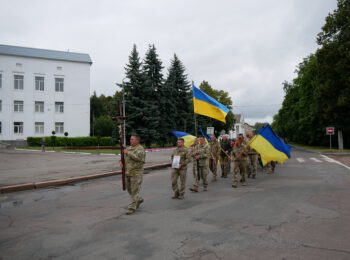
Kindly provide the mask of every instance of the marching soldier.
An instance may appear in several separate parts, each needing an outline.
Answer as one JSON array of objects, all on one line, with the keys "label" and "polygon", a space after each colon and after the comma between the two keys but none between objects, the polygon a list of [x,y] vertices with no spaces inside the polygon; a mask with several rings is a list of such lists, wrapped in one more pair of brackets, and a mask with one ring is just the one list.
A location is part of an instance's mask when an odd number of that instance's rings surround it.
[{"label": "marching soldier", "polygon": [[275,173],[275,168],[277,163],[276,161],[272,161],[266,164],[268,170],[268,174],[272,174]]},{"label": "marching soldier", "polygon": [[238,182],[238,175],[240,175],[242,186],[246,186],[246,177],[247,161],[246,159],[248,155],[246,145],[243,144],[241,138],[237,138],[235,146],[233,149],[234,163],[234,172],[232,186],[233,188],[237,188]]},{"label": "marching soldier", "polygon": [[192,163],[193,167],[192,170],[193,174],[193,178],[195,179],[197,174],[197,165],[194,158],[194,154],[197,149],[198,144],[199,146],[198,139],[199,138],[195,138],[194,140],[194,144],[192,145],[190,151],[191,149],[191,154],[193,165]]},{"label": "marching soldier", "polygon": [[197,168],[197,173],[195,177],[195,181],[194,185],[190,189],[191,191],[198,192],[198,188],[200,183],[200,179],[202,179],[203,186],[203,190],[206,191],[208,190],[207,186],[208,186],[207,178],[209,162],[210,153],[210,149],[209,145],[205,143],[204,137],[200,137],[199,140],[199,145],[196,146],[197,150],[194,151],[193,155],[194,159],[193,161]]},{"label": "marching soldier", "polygon": [[[251,175],[253,179],[255,179],[257,171],[258,163],[258,155],[259,155],[257,151],[253,148],[249,146],[248,147],[248,177],[249,179]],[[249,140],[253,138],[254,135],[251,131],[248,136],[249,136]]]},{"label": "marching soldier", "polygon": [[212,180],[211,180],[212,182],[216,181],[217,175],[217,165],[220,153],[220,145],[218,141],[217,140],[215,135],[213,135],[211,136],[210,149],[210,154],[209,167],[212,173],[213,173]]},{"label": "marching soldier", "polygon": [[228,136],[224,134],[220,143],[221,150],[220,157],[220,161],[222,173],[221,177],[226,179],[229,172],[230,166],[230,160],[229,156],[232,150],[232,147],[228,139]]},{"label": "marching soldier", "polygon": [[144,171],[143,166],[145,162],[145,152],[144,148],[140,144],[140,139],[138,135],[132,135],[130,139],[130,146],[124,149],[125,159],[126,183],[126,187],[129,194],[131,198],[131,202],[128,206],[128,210],[126,214],[129,215],[135,213],[136,210],[144,200],[140,195],[140,191],[143,178],[143,173]]},{"label": "marching soldier", "polygon": [[[187,165],[190,161],[191,157],[190,158],[190,153],[186,147],[184,145],[184,139],[180,137],[177,141],[177,149],[173,151],[171,158],[173,160],[175,156],[179,156],[180,158],[179,163],[180,164],[172,167],[177,167],[172,169],[171,176],[172,188],[174,192],[174,196],[171,198],[176,199],[184,199],[186,184]],[[180,179],[180,188],[179,190],[178,183],[178,179]]]}]

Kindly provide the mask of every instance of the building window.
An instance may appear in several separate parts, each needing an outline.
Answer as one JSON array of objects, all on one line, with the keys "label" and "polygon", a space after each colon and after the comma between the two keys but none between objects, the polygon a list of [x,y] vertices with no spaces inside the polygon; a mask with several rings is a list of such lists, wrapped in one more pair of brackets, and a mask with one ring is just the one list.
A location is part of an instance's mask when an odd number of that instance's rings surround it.
[{"label": "building window", "polygon": [[2,122],[0,120],[0,135],[2,132]]},{"label": "building window", "polygon": [[2,100],[0,100],[0,112],[2,112]]},{"label": "building window", "polygon": [[55,102],[55,112],[58,113],[63,113],[64,111],[64,102]]},{"label": "building window", "polygon": [[2,74],[0,72],[0,88],[2,88]]},{"label": "building window", "polygon": [[35,90],[40,91],[44,91],[44,77],[35,76]]},{"label": "building window", "polygon": [[24,76],[22,75],[14,75],[14,89],[19,90],[23,90],[23,84]]},{"label": "building window", "polygon": [[55,78],[55,91],[58,92],[63,92],[64,90],[64,79],[62,78]]},{"label": "building window", "polygon": [[14,112],[23,112],[23,101],[16,101],[15,99],[14,104]]},{"label": "building window", "polygon": [[42,101],[35,101],[35,112],[39,113],[43,113],[44,111],[44,102]]},{"label": "building window", "polygon": [[56,122],[55,125],[55,132],[58,134],[63,134],[64,132],[64,123],[62,122]]},{"label": "building window", "polygon": [[17,134],[23,134],[23,122],[14,122],[14,133]]},{"label": "building window", "polygon": [[44,122],[35,122],[35,133],[38,134],[44,134]]}]

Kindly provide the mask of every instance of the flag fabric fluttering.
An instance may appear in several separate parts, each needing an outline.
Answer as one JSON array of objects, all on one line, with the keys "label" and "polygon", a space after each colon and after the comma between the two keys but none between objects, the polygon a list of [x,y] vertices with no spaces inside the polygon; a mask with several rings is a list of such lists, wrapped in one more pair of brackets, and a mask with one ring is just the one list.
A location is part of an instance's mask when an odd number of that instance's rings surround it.
[{"label": "flag fabric fluttering", "polygon": [[277,134],[276,135],[268,124],[258,131],[258,133],[249,141],[248,145],[256,150],[261,156],[262,161],[263,165],[271,161],[277,161],[280,163],[284,163],[284,161],[291,157],[290,152],[291,146],[285,143],[279,138]]},{"label": "flag fabric fluttering", "polygon": [[204,132],[202,128],[200,128],[200,131],[203,137],[206,137],[204,138],[208,141],[206,142],[211,142],[211,137]]},{"label": "flag fabric fluttering", "polygon": [[192,85],[193,94],[194,112],[198,114],[199,114],[216,119],[225,123],[226,123],[225,117],[229,111],[229,109],[225,106],[220,103],[216,100],[205,93],[199,89],[193,84]]},{"label": "flag fabric fluttering", "polygon": [[196,136],[194,136],[188,133],[177,131],[172,131],[173,134],[178,138],[183,138],[185,142],[184,143],[185,147],[189,147],[194,144],[194,139],[195,141]]}]

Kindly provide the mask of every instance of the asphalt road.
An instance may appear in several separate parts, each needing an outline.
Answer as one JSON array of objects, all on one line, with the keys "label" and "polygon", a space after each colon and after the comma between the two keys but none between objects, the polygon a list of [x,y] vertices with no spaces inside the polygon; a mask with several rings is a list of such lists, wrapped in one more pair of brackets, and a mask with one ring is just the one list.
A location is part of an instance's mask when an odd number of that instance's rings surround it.
[{"label": "asphalt road", "polygon": [[[4,186],[44,181],[55,180],[73,177],[78,177],[84,175],[88,175],[120,170],[119,164],[120,156],[114,155],[80,154],[76,154],[60,152],[47,152],[43,153],[39,151],[12,150],[6,149],[0,149],[0,186]],[[171,150],[166,150],[158,152],[146,152],[146,164],[147,166],[170,161]]]},{"label": "asphalt road", "polygon": [[[231,188],[231,175],[226,179],[221,179],[209,185],[209,191],[196,193],[187,192],[184,200],[173,200],[170,185],[170,168],[154,171],[145,175],[142,192],[145,201],[137,212],[130,216],[125,215],[129,198],[126,192],[121,191],[120,176],[110,177],[59,188],[20,192],[0,195],[0,259],[249,259],[350,259],[350,170],[325,158],[318,154],[299,151],[293,151],[292,159],[277,167],[277,172],[272,176],[260,171],[256,180],[250,180],[247,187]],[[189,166],[188,175],[188,188],[193,181]]]}]

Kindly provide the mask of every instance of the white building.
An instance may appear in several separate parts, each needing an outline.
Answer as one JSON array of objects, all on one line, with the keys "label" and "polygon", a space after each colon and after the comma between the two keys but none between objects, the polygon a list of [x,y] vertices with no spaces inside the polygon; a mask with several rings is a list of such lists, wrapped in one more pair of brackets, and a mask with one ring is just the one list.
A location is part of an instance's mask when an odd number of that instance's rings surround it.
[{"label": "white building", "polygon": [[83,136],[88,136],[90,131],[90,67],[92,62],[88,54],[30,48],[5,45],[0,45],[0,140],[23,140],[30,136],[50,136],[52,131],[55,131],[57,136],[62,136],[67,131],[70,137]]}]

